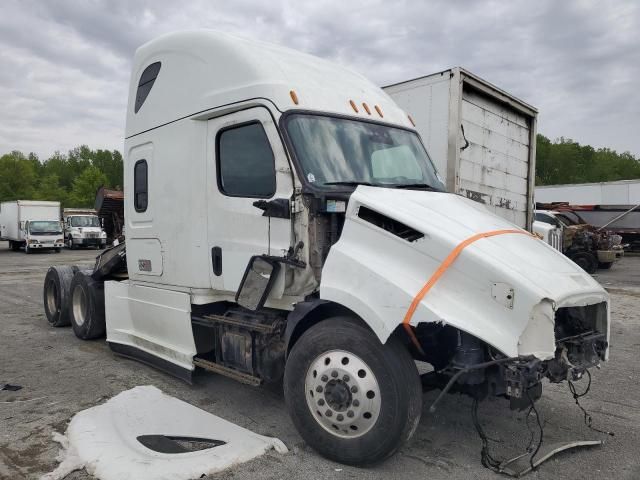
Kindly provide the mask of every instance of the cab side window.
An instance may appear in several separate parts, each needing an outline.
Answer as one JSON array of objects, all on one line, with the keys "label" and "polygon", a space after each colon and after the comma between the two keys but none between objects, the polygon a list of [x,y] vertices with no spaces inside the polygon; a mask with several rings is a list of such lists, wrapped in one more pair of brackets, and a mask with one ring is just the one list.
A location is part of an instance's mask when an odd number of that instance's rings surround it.
[{"label": "cab side window", "polygon": [[148,166],[146,160],[139,160],[135,163],[134,170],[134,207],[137,212],[143,212],[147,210],[148,202]]},{"label": "cab side window", "polygon": [[262,198],[268,198],[274,195],[276,190],[276,179],[274,155],[261,122],[253,122],[222,130],[218,133],[216,142],[218,187],[223,194],[230,196]]}]

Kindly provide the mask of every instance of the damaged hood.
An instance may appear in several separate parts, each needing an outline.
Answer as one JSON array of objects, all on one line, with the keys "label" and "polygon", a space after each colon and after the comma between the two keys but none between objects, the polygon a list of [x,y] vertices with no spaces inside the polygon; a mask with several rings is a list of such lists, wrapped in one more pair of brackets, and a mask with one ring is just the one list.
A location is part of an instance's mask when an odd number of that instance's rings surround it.
[{"label": "damaged hood", "polygon": [[[503,219],[489,212],[480,204],[455,194],[359,186],[350,198],[341,238],[331,249],[322,273],[321,297],[347,306],[367,321],[383,342],[402,323],[413,300],[451,252],[474,235],[495,231],[520,229]],[[410,319],[412,326],[424,322],[444,322],[476,336],[509,356],[532,355],[542,359],[552,358],[555,349],[554,316],[556,308],[592,304],[608,301],[608,295],[594,279],[566,257],[542,241],[525,233],[506,233],[480,239],[467,245],[418,304]],[[361,207],[374,214],[359,214]]]}]

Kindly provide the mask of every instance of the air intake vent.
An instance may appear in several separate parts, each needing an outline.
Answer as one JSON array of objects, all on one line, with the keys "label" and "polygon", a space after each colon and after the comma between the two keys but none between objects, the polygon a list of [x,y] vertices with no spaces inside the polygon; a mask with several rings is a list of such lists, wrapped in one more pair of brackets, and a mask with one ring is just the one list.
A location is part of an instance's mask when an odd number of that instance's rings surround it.
[{"label": "air intake vent", "polygon": [[364,220],[385,230],[405,240],[412,242],[424,237],[424,234],[404,224],[372,210],[364,206],[360,206],[358,212],[358,216]]}]

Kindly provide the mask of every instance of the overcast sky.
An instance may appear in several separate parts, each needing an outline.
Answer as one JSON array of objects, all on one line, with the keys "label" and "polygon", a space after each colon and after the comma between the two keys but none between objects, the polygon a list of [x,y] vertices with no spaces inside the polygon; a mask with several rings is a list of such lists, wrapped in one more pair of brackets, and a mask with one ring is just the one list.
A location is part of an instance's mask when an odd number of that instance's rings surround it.
[{"label": "overcast sky", "polygon": [[551,138],[563,136],[599,147],[607,147],[640,155],[640,3],[633,1],[415,1],[294,0],[174,1],[72,0],[50,1],[2,0],[0,12],[0,154],[16,149],[37,152],[42,158],[84,143],[93,148],[122,149],[127,89],[131,61],[136,47],[160,34],[181,29],[210,28],[284,45],[340,62],[362,72],[381,86],[439,71],[459,64],[538,108],[540,112],[538,131]]}]

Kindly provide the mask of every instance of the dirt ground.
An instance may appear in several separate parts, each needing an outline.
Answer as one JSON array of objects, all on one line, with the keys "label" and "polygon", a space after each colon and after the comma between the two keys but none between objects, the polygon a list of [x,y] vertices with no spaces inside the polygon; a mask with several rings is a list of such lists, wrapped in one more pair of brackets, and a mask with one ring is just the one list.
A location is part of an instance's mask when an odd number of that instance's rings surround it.
[{"label": "dirt ground", "polygon": [[[438,392],[425,393],[423,415],[416,435],[398,454],[383,464],[367,469],[348,467],[327,461],[305,446],[286,413],[281,388],[245,386],[218,375],[199,372],[191,386],[147,366],[113,355],[103,340],[84,342],[77,339],[70,328],[55,329],[48,326],[42,307],[42,286],[47,267],[52,264],[92,264],[96,251],[64,251],[59,254],[11,252],[5,242],[0,242],[0,383],[21,384],[22,390],[16,392],[0,391],[0,479],[36,478],[55,468],[58,445],[52,441],[52,432],[63,432],[73,415],[137,385],[154,385],[165,392],[258,433],[278,437],[291,449],[287,455],[272,453],[210,478],[256,479],[281,478],[325,479],[388,479],[492,479],[501,477],[482,467],[480,460],[480,441],[471,422],[471,400],[464,396],[448,395],[432,415],[427,408]],[[611,360],[593,374],[592,392],[581,403],[592,413],[596,427],[615,432],[614,438],[599,434],[585,427],[581,413],[571,397],[566,385],[545,385],[543,396],[537,405],[544,422],[544,441],[550,443],[562,440],[605,439],[605,446],[562,453],[526,477],[532,479],[639,479],[640,472],[640,257],[628,257],[608,271],[595,276],[612,293]],[[529,437],[523,413],[511,412],[503,399],[481,403],[480,418],[489,436],[500,441],[491,445],[494,455],[502,458],[514,456],[526,447]],[[67,476],[66,480],[92,479],[85,471],[78,471]]]}]

